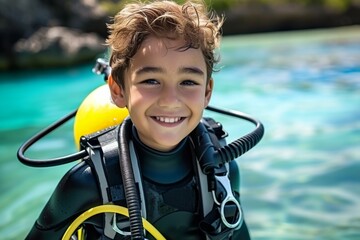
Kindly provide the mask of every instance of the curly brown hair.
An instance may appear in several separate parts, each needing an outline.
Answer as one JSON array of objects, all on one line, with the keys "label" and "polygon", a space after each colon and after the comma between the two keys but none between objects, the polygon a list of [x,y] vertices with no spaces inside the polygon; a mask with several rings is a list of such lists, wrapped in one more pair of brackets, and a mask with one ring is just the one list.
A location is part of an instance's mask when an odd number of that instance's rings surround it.
[{"label": "curly brown hair", "polygon": [[185,45],[180,49],[184,50],[191,48],[201,49],[207,66],[207,79],[210,79],[214,70],[214,65],[219,61],[215,54],[215,49],[219,46],[221,35],[221,27],[223,23],[223,18],[218,16],[207,9],[203,1],[188,1],[184,4],[180,5],[172,1],[155,1],[150,3],[139,2],[127,4],[114,18],[112,23],[108,25],[109,35],[106,42],[110,47],[111,52],[109,61],[112,68],[111,76],[120,86],[124,86],[124,72],[128,68],[130,60],[134,55],[144,40],[151,35],[161,38],[178,39],[184,39]]}]

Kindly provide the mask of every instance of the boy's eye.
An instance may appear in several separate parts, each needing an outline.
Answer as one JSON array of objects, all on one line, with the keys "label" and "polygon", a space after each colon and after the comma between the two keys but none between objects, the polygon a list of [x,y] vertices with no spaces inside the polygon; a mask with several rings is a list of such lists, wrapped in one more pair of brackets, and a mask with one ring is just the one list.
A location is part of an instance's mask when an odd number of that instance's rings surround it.
[{"label": "boy's eye", "polygon": [[181,84],[182,85],[192,86],[193,85],[198,85],[198,83],[192,80],[184,80],[186,81],[182,81]]},{"label": "boy's eye", "polygon": [[159,84],[159,82],[157,80],[153,79],[147,79],[143,81],[140,83],[145,84],[154,85],[155,84]]}]

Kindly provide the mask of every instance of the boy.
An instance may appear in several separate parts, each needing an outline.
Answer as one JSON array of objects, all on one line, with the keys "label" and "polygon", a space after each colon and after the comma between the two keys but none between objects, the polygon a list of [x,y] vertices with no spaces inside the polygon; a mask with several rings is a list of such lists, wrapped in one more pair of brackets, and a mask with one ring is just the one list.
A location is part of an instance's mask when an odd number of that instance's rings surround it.
[{"label": "boy", "polygon": [[[212,71],[215,63],[214,50],[219,44],[222,19],[215,17],[208,17],[204,4],[191,2],[180,5],[170,1],[159,1],[147,4],[139,3],[126,5],[115,17],[113,23],[109,25],[110,34],[107,42],[111,49],[110,65],[112,69],[108,82],[113,102],[119,107],[127,107],[132,122],[131,137],[140,167],[147,215],[147,219],[168,239],[250,239],[245,222],[221,235],[218,228],[209,235],[199,227],[202,217],[200,213],[203,204],[200,192],[192,141],[189,135],[197,126],[202,118],[203,110],[209,103],[213,87]],[[61,181],[26,239],[61,239],[66,229],[79,214],[95,206],[103,204],[97,174],[87,161],[83,161],[70,170]],[[88,239],[126,239],[125,231],[118,231],[112,235],[103,230],[105,224],[102,216],[91,218],[82,225]],[[239,178],[236,164],[230,164],[231,180],[233,192],[238,196]],[[117,178],[121,178],[120,170],[117,171]],[[214,232],[219,231],[219,236]]]}]

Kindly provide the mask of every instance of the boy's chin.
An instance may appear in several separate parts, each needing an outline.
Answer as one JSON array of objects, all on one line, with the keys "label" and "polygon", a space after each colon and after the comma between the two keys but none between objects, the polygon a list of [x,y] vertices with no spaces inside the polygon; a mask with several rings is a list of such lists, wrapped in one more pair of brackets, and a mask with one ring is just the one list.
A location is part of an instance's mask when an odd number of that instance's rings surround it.
[{"label": "boy's chin", "polygon": [[167,152],[172,150],[176,148],[183,139],[179,139],[175,140],[174,139],[170,140],[169,139],[165,140],[165,139],[162,141],[158,141],[156,145],[156,146],[153,147],[155,150]]}]

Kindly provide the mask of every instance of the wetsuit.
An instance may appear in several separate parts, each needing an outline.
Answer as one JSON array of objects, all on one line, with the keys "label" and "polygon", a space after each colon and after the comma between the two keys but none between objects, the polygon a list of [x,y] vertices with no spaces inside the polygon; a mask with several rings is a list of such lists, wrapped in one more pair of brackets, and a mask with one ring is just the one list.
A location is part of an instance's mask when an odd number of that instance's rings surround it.
[{"label": "wetsuit", "polygon": [[[191,142],[187,136],[175,149],[169,152],[160,152],[150,148],[141,143],[134,127],[132,137],[137,156],[139,160],[142,175],[146,206],[147,218],[168,240],[175,239],[190,240],[205,239],[205,235],[198,226],[201,219],[200,212],[201,204],[197,178],[195,173],[194,158]],[[101,194],[94,171],[86,161],[82,161],[71,169],[61,180],[34,225],[26,239],[42,240],[53,239],[61,239],[66,229],[79,214],[91,208],[102,204]],[[84,225],[89,239],[108,239],[101,238],[103,226],[103,217],[101,213],[87,220]],[[230,165],[231,184],[237,198],[239,197],[239,171],[235,162]],[[232,239],[250,239],[245,221],[239,230],[235,231]],[[121,178],[119,169],[119,178]]]}]

